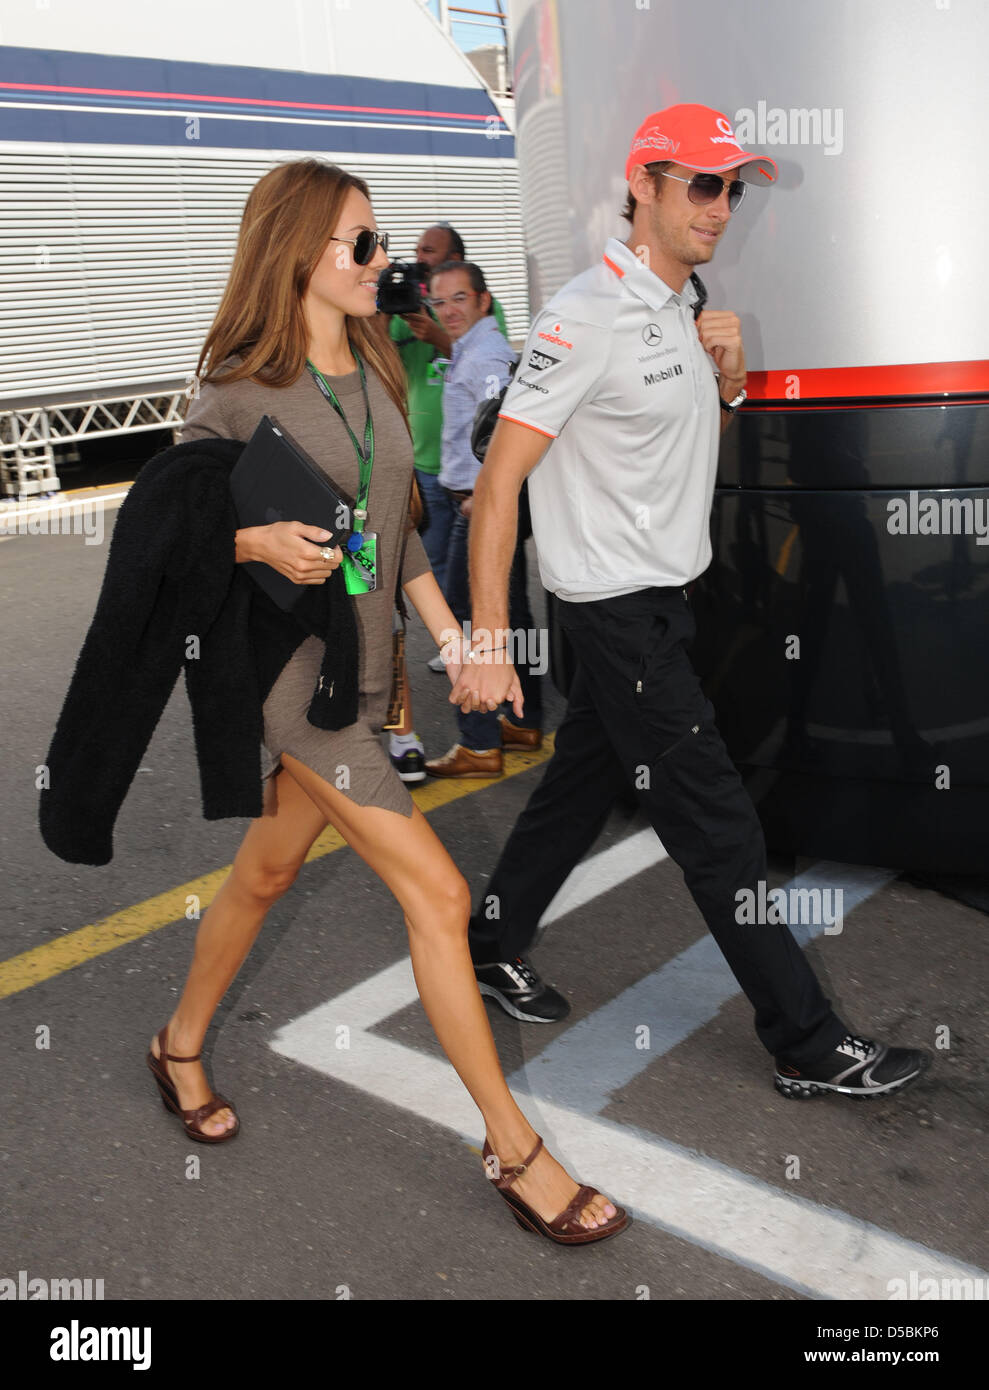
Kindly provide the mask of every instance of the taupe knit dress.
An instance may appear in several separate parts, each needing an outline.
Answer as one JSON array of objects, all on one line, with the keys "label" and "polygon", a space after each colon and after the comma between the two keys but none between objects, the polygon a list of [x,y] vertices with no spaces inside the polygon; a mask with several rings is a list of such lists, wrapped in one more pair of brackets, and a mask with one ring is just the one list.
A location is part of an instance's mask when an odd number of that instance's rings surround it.
[{"label": "taupe knit dress", "polygon": [[[263,778],[275,775],[282,752],[291,754],[360,806],[376,805],[410,817],[413,803],[378,736],[387,713],[392,677],[392,628],[396,579],[400,564],[403,585],[430,569],[419,535],[404,536],[414,467],[413,447],[401,416],[374,371],[365,365],[376,442],[365,529],[377,532],[377,587],[373,592],[351,597],[357,623],[360,657],[358,722],[339,731],[322,730],[309,723],[305,715],[318,680],[324,645],[318,637],[308,636],[294,652],[263,704],[264,730],[261,758]],[[203,385],[189,406],[183,426],[176,433],[176,442],[215,437],[248,441],[264,413],[274,418],[341,489],[356,497],[359,479],[357,458],[345,427],[307,370],[290,387],[276,388],[250,380]],[[326,376],[358,440],[363,440],[364,402],[357,367],[345,376]]]}]

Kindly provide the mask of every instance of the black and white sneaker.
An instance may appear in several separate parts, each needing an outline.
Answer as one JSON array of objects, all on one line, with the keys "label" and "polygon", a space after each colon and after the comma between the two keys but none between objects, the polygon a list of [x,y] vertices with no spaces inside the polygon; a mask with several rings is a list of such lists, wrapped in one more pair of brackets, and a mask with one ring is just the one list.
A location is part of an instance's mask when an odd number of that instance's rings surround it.
[{"label": "black and white sneaker", "polygon": [[560,993],[545,983],[523,957],[516,957],[512,961],[480,965],[474,967],[480,993],[496,1000],[509,1015],[522,1021],[549,1023],[564,1019],[570,1013],[570,1004]]},{"label": "black and white sneaker", "polygon": [[405,782],[421,782],[426,780],[426,774],[424,753],[416,749],[409,749],[400,758],[391,753],[391,761],[401,779]]},{"label": "black and white sneaker", "polygon": [[783,1057],[776,1057],[774,1082],[777,1090],[788,1098],[803,1098],[831,1091],[861,1098],[888,1093],[904,1086],[924,1072],[931,1063],[931,1054],[922,1050],[897,1048],[853,1035],[846,1035],[833,1052],[809,1066],[796,1067]]}]

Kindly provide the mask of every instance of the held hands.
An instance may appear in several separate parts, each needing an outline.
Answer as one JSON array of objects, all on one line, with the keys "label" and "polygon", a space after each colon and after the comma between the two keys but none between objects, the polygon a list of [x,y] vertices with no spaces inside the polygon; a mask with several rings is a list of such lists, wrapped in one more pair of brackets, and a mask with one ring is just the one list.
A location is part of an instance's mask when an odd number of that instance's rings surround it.
[{"label": "held hands", "polygon": [[697,331],[703,347],[713,358],[717,366],[722,382],[740,386],[744,383],[746,376],[745,356],[742,341],[740,320],[734,312],[726,310],[721,311],[704,309],[696,320]]},{"label": "held hands", "polygon": [[323,528],[292,521],[272,523],[268,525],[241,529],[236,532],[236,562],[263,561],[297,584],[315,585],[324,583],[329,576],[342,563],[343,553],[339,546],[333,548],[328,558],[323,558],[319,543],[329,541],[331,533]]},{"label": "held hands", "polygon": [[516,718],[523,717],[523,697],[519,677],[502,644],[492,640],[491,634],[482,632],[470,646],[461,633],[451,634],[441,649],[452,686],[449,701],[460,706],[463,713],[497,711],[506,700],[511,702]]}]

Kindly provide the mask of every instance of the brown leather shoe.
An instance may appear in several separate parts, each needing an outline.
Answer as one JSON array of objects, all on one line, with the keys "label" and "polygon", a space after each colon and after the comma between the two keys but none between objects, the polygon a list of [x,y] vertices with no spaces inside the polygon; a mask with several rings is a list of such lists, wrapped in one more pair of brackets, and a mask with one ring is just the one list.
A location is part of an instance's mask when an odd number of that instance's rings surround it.
[{"label": "brown leather shoe", "polygon": [[499,748],[477,753],[457,743],[442,757],[425,761],[425,769],[431,776],[456,778],[469,777],[497,777],[503,773],[503,755]]},{"label": "brown leather shoe", "polygon": [[498,715],[501,732],[502,748],[515,748],[538,749],[542,746],[543,735],[541,730],[521,727],[515,725],[504,715]]},{"label": "brown leather shoe", "polygon": [[[236,1136],[240,1129],[240,1121],[227,1099],[218,1093],[212,1093],[210,1099],[201,1106],[194,1109],[184,1109],[180,1106],[177,1091],[169,1075],[167,1065],[168,1060],[180,1062],[201,1060],[201,1052],[194,1057],[179,1057],[167,1052],[167,1023],[158,1033],[159,1058],[149,1049],[146,1060],[155,1080],[165,1109],[178,1115],[188,1136],[194,1140],[210,1143],[224,1142]],[[202,1130],[202,1123],[221,1108],[230,1108],[235,1116],[235,1124],[231,1128],[216,1134],[209,1134]]]},{"label": "brown leather shoe", "polygon": [[542,1234],[557,1243],[571,1245],[595,1242],[614,1235],[627,1228],[630,1220],[625,1210],[615,1201],[616,1215],[594,1228],[584,1228],[579,1218],[582,1211],[598,1193],[598,1189],[588,1185],[580,1185],[574,1197],[565,1209],[550,1222],[546,1222],[518,1195],[509,1191],[511,1186],[531,1165],[543,1146],[543,1139],[538,1135],[536,1146],[523,1163],[511,1168],[504,1168],[493,1153],[486,1135],[482,1152],[486,1175],[493,1183],[511,1209],[517,1223],[522,1229]]}]

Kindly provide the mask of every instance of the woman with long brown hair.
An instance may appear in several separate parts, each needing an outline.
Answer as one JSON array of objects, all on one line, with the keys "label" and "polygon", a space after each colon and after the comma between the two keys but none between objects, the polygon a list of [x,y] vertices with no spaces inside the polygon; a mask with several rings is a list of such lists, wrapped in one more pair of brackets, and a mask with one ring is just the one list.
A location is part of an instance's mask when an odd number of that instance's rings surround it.
[{"label": "woman with long brown hair", "polygon": [[[625,1228],[627,1215],[598,1192],[575,1182],[543,1146],[506,1086],[466,945],[470,900],[468,885],[394,770],[380,741],[392,673],[392,623],[397,579],[434,639],[452,658],[447,671],[455,682],[466,644],[431,572],[418,536],[408,525],[414,459],[406,421],[402,367],[376,308],[377,277],[388,262],[364,181],[335,166],[308,158],[277,166],[260,180],[247,199],[230,278],[199,362],[200,387],[181,431],[182,442],[204,437],[248,440],[263,414],[272,415],[366,516],[364,534],[376,548],[377,581],[370,593],[347,585],[360,639],[358,721],[335,732],[313,726],[304,716],[319,676],[323,642],[314,635],[301,641],[264,700],[265,812],[250,823],[229,875],[201,921],[186,987],[171,1018],[152,1041],[148,1060],[166,1105],[180,1115],[189,1136],[211,1143],[231,1139],[240,1127],[231,1105],[211,1091],[198,1055],[213,1012],[245,959],[269,908],[292,884],[317,836],[331,823],[390,889],[404,912],[415,979],[427,1015],[446,1054],[481,1111],[486,1127],[485,1166],[521,1225],[567,1244],[596,1240]],[[238,530],[236,561],[263,561],[299,584],[320,585],[351,554],[316,544],[328,534],[298,520]]]}]

